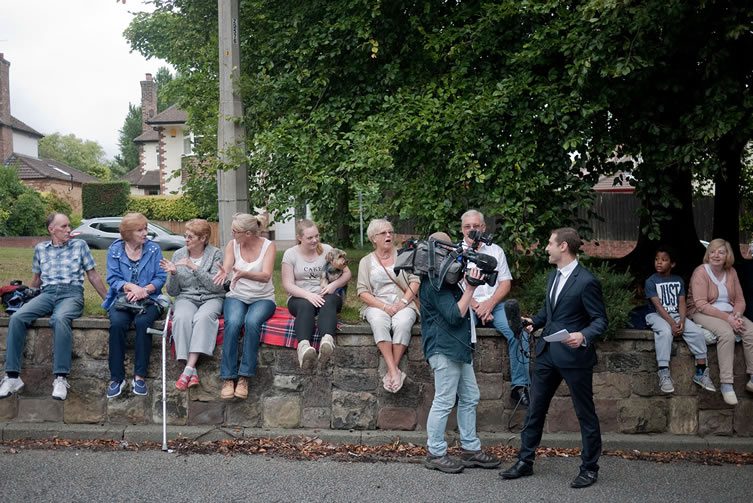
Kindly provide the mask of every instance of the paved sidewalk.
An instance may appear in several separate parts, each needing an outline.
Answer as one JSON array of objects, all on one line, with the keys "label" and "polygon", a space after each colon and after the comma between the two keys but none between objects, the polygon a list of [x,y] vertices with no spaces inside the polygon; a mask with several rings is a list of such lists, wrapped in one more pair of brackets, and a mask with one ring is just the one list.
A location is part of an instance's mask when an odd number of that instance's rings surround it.
[{"label": "paved sidewalk", "polygon": [[[212,441],[236,438],[261,437],[302,436],[317,437],[330,443],[377,445],[393,443],[397,441],[419,445],[425,445],[427,435],[422,431],[366,431],[344,430],[291,429],[233,428],[205,426],[167,426],[168,439],[185,438],[200,441]],[[0,423],[0,441],[24,439],[62,438],[76,440],[108,439],[135,442],[153,441],[162,442],[162,425],[90,425],[51,423]],[[753,452],[753,437],[731,437],[711,436],[707,437],[671,435],[667,434],[645,435],[611,434],[602,434],[604,450],[673,451],[689,451],[713,449]],[[544,434],[541,447],[580,448],[580,435],[576,433]],[[510,433],[482,433],[478,434],[484,445],[497,444],[519,446],[519,435]]]}]

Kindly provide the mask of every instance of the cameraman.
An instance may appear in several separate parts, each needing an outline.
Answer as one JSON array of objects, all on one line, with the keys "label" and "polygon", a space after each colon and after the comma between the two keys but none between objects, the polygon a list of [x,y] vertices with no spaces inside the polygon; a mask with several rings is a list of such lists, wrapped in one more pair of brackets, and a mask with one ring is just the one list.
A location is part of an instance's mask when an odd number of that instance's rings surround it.
[{"label": "cameraman", "polygon": [[[464,291],[456,284],[452,285],[442,282],[440,286],[436,284],[439,279],[424,275],[420,287],[422,343],[423,352],[433,371],[435,392],[426,427],[428,455],[425,461],[425,467],[448,473],[459,473],[466,467],[494,468],[500,464],[500,460],[481,451],[481,444],[476,432],[476,409],[480,396],[472,364],[473,356],[471,341],[469,310],[475,286],[468,285]],[[457,422],[460,435],[461,460],[447,456],[447,445],[445,434],[447,420],[457,398]],[[449,242],[449,237],[444,233],[434,233],[430,238]],[[474,268],[467,274],[479,280],[481,273]]]},{"label": "cameraman", "polygon": [[[517,337],[510,328],[504,309],[504,300],[510,291],[512,278],[504,252],[498,245],[481,243],[476,251],[494,257],[497,261],[497,267],[498,275],[495,287],[484,284],[476,288],[471,302],[471,306],[477,319],[477,323],[483,325],[493,325],[495,329],[507,339],[511,376],[511,399],[522,406],[527,407],[530,402],[528,391],[529,382],[528,347],[527,339],[523,337]],[[470,247],[474,241],[469,235],[472,231],[485,232],[486,228],[483,214],[475,209],[470,209],[461,216],[461,229],[464,237],[463,244],[464,249]],[[521,340],[524,347],[521,352]]]},{"label": "cameraman", "polygon": [[40,317],[48,316],[53,338],[53,372],[56,377],[53,382],[52,398],[65,401],[69,386],[67,380],[71,365],[72,349],[72,320],[82,315],[84,304],[84,274],[103,299],[108,291],[95,267],[95,263],[88,246],[83,240],[70,238],[71,227],[68,217],[61,213],[51,213],[47,219],[47,228],[52,239],[38,244],[34,248],[31,286],[35,288],[41,287],[41,293],[26,303],[10,317],[8,330],[5,368],[6,374],[0,383],[0,399],[5,398],[21,390],[24,384],[20,377],[21,361],[28,326]]}]

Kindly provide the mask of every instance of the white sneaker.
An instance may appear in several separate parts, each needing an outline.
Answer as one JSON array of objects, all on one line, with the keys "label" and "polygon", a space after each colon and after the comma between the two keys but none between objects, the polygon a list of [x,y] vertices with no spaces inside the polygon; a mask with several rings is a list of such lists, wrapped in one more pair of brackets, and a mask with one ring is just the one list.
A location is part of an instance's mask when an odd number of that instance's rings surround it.
[{"label": "white sneaker", "polygon": [[319,359],[322,364],[324,364],[328,361],[332,354],[334,350],[335,346],[333,337],[329,334],[325,334],[322,339],[320,344],[319,353]]},{"label": "white sneaker", "polygon": [[24,382],[20,378],[11,378],[6,374],[0,383],[0,399],[6,398],[12,394],[20,391],[24,386]]},{"label": "white sneaker", "polygon": [[71,387],[68,383],[66,377],[58,376],[53,382],[53,387],[52,398],[59,400],[65,400],[67,397],[67,389]]},{"label": "white sneaker", "polygon": [[297,349],[297,353],[299,364],[301,368],[308,369],[312,368],[316,361],[317,356],[316,354],[316,350],[310,345],[309,341],[305,340],[299,342]]},{"label": "white sneaker", "polygon": [[726,392],[722,391],[722,395],[725,403],[729,405],[737,405],[738,403],[737,397],[735,392],[734,391],[730,391]]}]

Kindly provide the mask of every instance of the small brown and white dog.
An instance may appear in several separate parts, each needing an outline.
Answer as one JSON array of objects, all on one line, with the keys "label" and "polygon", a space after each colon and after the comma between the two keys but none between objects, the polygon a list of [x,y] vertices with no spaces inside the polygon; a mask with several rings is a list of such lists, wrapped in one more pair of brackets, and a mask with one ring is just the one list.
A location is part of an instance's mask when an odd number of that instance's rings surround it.
[{"label": "small brown and white dog", "polygon": [[345,251],[333,247],[325,256],[326,263],[322,271],[320,281],[320,286],[323,287],[336,280],[342,276],[344,269],[348,264],[348,260]]}]

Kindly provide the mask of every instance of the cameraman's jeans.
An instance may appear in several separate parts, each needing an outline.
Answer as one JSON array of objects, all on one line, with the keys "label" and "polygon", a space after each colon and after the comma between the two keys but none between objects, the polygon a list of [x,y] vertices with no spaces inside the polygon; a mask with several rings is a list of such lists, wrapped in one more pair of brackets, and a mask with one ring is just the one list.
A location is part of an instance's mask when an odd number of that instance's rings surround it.
[{"label": "cameraman's jeans", "polygon": [[516,387],[529,386],[529,360],[526,355],[529,350],[529,345],[527,333],[523,333],[520,338],[516,337],[509,325],[504,308],[505,302],[501,302],[496,306],[492,312],[493,318],[492,323],[495,329],[499,332],[506,338],[508,345],[508,354],[510,363],[511,379],[511,386]]},{"label": "cameraman's jeans", "polygon": [[429,363],[434,373],[435,394],[427,421],[427,445],[429,453],[433,456],[444,456],[447,451],[447,443],[445,439],[445,434],[447,419],[452,410],[457,396],[458,401],[457,410],[457,422],[460,435],[460,442],[463,449],[474,451],[480,450],[481,444],[476,432],[476,410],[480,395],[472,364],[461,363],[452,361],[442,354],[434,354],[429,359]]},{"label": "cameraman's jeans", "polygon": [[71,322],[82,315],[84,304],[83,287],[79,285],[51,285],[43,288],[42,292],[25,304],[10,317],[8,330],[5,372],[21,372],[21,359],[28,327],[37,319],[51,314],[49,322],[52,330],[53,338],[53,374],[66,374],[70,372],[72,352],[72,333]]}]

